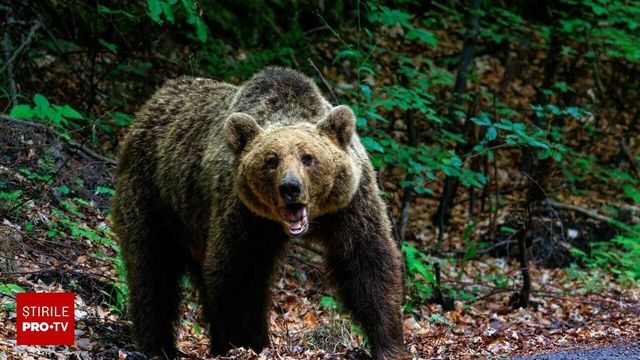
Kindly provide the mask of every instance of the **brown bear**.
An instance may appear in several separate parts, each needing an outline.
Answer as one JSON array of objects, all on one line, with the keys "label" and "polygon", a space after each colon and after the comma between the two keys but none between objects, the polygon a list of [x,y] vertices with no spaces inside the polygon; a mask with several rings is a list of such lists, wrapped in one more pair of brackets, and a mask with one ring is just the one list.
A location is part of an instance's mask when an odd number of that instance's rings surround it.
[{"label": "brown bear", "polygon": [[289,238],[302,236],[326,247],[328,265],[342,301],[365,330],[375,359],[395,359],[405,356],[400,309],[402,289],[402,255],[392,239],[390,225],[370,161],[355,131],[355,115],[348,106],[332,107],[309,78],[293,70],[269,66],[239,87],[209,79],[185,77],[169,81],[141,108],[133,126],[124,140],[117,171],[116,192],[112,206],[114,228],[120,240],[130,291],[130,312],[138,345],[144,352],[170,358],[176,355],[174,328],[178,315],[181,277],[187,272],[200,293],[205,317],[210,324],[211,354],[223,354],[233,347],[250,347],[258,352],[269,344],[268,317],[274,268]]}]

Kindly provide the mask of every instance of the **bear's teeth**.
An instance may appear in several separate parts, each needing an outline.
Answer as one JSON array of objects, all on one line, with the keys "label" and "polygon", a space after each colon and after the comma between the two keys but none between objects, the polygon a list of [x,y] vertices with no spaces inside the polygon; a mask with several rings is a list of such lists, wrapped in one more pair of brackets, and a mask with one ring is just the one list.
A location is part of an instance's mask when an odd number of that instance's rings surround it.
[{"label": "bear's teeth", "polygon": [[301,227],[296,229],[292,228],[289,228],[288,230],[291,235],[297,236],[303,233],[307,230],[308,227],[306,223]]},{"label": "bear's teeth", "polygon": [[290,234],[294,236],[298,236],[307,231],[308,227],[308,221],[307,210],[305,206],[304,208],[300,210],[301,219],[297,221],[286,221],[287,229]]}]

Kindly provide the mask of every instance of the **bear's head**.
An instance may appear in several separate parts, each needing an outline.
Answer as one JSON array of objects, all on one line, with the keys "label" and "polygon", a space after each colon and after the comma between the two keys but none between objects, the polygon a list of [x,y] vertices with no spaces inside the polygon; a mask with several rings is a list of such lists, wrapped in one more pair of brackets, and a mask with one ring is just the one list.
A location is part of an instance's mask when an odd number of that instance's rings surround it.
[{"label": "bear's head", "polygon": [[233,113],[226,120],[224,130],[226,144],[235,155],[236,189],[241,200],[250,210],[259,215],[282,223],[287,233],[292,236],[301,236],[308,230],[310,221],[322,215],[336,211],[347,206],[357,189],[361,172],[360,163],[351,147],[355,129],[355,115],[348,106],[338,106],[331,109],[325,117],[316,124],[308,122],[301,122],[291,125],[262,129],[253,117],[245,113]]}]

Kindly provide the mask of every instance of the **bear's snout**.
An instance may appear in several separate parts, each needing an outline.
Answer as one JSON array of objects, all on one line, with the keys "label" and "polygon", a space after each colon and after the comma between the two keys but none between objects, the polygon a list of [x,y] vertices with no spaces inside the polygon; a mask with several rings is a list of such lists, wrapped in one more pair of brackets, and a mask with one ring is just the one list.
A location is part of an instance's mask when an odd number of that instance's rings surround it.
[{"label": "bear's snout", "polygon": [[298,178],[294,177],[285,177],[280,183],[278,187],[279,194],[283,199],[286,204],[293,204],[299,202],[299,198],[302,191],[302,183]]}]

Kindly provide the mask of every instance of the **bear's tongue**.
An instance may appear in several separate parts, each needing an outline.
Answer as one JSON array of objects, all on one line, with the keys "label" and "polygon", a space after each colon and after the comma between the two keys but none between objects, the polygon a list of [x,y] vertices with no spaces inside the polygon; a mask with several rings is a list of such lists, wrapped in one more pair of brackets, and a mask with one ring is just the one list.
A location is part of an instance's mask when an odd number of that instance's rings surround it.
[{"label": "bear's tongue", "polygon": [[281,209],[281,214],[286,221],[291,222],[297,222],[302,221],[304,217],[306,217],[307,208],[303,205],[289,205]]},{"label": "bear's tongue", "polygon": [[288,232],[292,235],[299,235],[305,231],[308,225],[307,218],[307,206],[299,204],[294,205],[288,205],[282,208],[280,212],[282,216],[286,223]]}]

